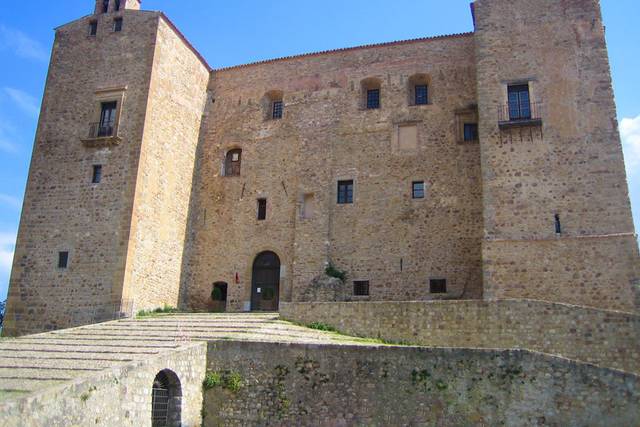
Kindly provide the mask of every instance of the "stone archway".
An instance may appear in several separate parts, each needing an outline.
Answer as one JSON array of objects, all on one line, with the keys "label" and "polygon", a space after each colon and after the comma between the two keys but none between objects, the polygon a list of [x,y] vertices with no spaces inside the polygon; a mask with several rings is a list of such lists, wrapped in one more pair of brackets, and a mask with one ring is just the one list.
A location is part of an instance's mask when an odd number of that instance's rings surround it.
[{"label": "stone archway", "polygon": [[182,396],[181,384],[179,378],[173,371],[167,369],[158,373],[154,380],[152,388],[152,427],[180,427],[182,424],[181,416]]}]

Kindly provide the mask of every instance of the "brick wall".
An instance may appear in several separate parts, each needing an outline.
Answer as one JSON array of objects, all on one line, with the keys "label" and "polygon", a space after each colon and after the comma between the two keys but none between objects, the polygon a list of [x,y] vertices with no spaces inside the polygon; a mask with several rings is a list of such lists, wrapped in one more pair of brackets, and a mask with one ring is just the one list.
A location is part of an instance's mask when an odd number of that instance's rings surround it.
[{"label": "brick wall", "polygon": [[503,300],[499,301],[468,301],[349,303],[296,303],[282,305],[280,313],[283,318],[306,324],[321,322],[328,324],[347,334],[440,347],[489,348],[521,348],[565,357],[602,366],[640,374],[640,349],[638,341],[640,334],[640,316],[619,312],[598,310],[562,304],[528,300]]}]

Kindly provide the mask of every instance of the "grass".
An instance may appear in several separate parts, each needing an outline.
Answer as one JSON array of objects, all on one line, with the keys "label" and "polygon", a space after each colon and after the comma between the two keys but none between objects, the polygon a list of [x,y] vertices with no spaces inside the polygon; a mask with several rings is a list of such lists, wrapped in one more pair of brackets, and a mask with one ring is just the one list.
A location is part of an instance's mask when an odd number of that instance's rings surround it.
[{"label": "grass", "polygon": [[150,317],[155,316],[166,314],[172,314],[181,312],[177,308],[166,305],[161,308],[157,308],[153,310],[142,310],[137,313],[136,318]]},{"label": "grass", "polygon": [[235,371],[223,371],[222,373],[215,371],[208,371],[203,382],[203,386],[204,390],[209,390],[218,387],[222,387],[236,394],[242,387],[243,380],[241,374]]}]

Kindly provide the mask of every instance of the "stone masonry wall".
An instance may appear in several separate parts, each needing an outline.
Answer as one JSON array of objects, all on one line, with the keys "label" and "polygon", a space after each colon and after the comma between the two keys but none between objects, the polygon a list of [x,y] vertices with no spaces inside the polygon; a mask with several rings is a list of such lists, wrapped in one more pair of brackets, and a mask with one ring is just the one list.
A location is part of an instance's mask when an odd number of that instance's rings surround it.
[{"label": "stone masonry wall", "polygon": [[[484,291],[488,298],[516,298],[529,297],[616,310],[637,311],[634,286],[640,277],[638,250],[635,239],[602,20],[598,0],[477,0],[475,4],[476,29],[475,33],[482,170],[485,240],[483,244]],[[542,124],[513,127],[499,127],[499,111],[507,109],[507,85],[528,83],[535,113],[539,112]],[[563,232],[557,236],[554,225],[556,213],[560,218]]]},{"label": "stone masonry wall", "polygon": [[[124,20],[123,30],[117,33],[112,31],[114,14],[88,16],[57,29],[30,169],[10,283],[4,334],[11,335],[32,333],[90,323],[111,318],[120,308],[123,279],[134,189],[144,122],[158,13],[120,12]],[[117,136],[121,139],[118,145],[105,141],[82,142],[89,137],[90,123],[99,121],[99,100],[118,100],[120,109]],[[102,183],[92,185],[92,167],[97,164],[102,164]],[[68,269],[57,269],[59,251],[69,251]],[[97,36],[89,36],[89,22],[94,19],[98,22]]]},{"label": "stone masonry wall", "polygon": [[151,427],[152,387],[156,375],[161,371],[167,369],[173,371],[181,382],[182,394],[182,427],[197,427],[201,426],[202,390],[202,381],[205,373],[207,350],[205,342],[189,345],[178,350],[151,357],[142,362],[97,373],[91,373],[86,379],[78,379],[71,384],[47,389],[28,397],[0,402],[0,419],[4,427],[35,427],[100,426],[109,427],[116,426]]},{"label": "stone masonry wall", "polygon": [[495,351],[460,349],[435,349],[403,347],[369,347],[296,345],[230,342],[213,342],[209,344],[208,370],[221,373],[231,370],[239,374],[242,382],[239,390],[235,392],[221,386],[206,391],[204,398],[204,426],[243,426],[247,425],[296,426],[485,425],[529,426],[536,425],[565,426],[592,426],[635,425],[640,421],[640,381],[637,376],[524,351]]},{"label": "stone masonry wall", "polygon": [[[216,102],[209,106],[198,159],[191,217],[188,264],[183,286],[187,294],[186,301],[191,308],[205,308],[214,281],[229,282],[229,310],[246,310],[251,294],[252,263],[258,253],[270,249],[282,259],[280,301],[302,300],[313,278],[323,271],[328,260],[348,274],[348,294],[353,297],[353,280],[370,280],[370,299],[381,300],[430,299],[440,297],[481,298],[480,241],[482,237],[479,144],[459,144],[455,111],[475,105],[474,45],[472,35],[461,35],[305,56],[215,71],[210,84]],[[430,105],[410,106],[410,77],[422,73],[429,82]],[[381,109],[364,110],[361,81],[376,77],[381,85]],[[227,151],[242,148],[241,177],[222,177],[222,165]],[[284,116],[281,120],[266,119],[267,94],[274,91],[283,92]],[[338,179],[355,180],[354,204],[337,205],[336,188]],[[416,146],[406,150],[398,148],[397,125],[417,125]],[[429,294],[429,278],[447,278],[449,294],[439,296]],[[425,200],[411,200],[411,183],[423,179],[427,186]],[[256,221],[257,198],[267,198],[267,221]],[[302,218],[303,195],[312,195],[313,211],[311,218]]]},{"label": "stone masonry wall", "polygon": [[631,314],[529,300],[503,300],[499,301],[458,301],[418,302],[302,303],[284,304],[280,311],[282,318],[306,324],[320,322],[330,325],[347,334],[439,347],[490,348],[519,348],[557,355],[584,362],[640,374],[640,316]]},{"label": "stone masonry wall", "polygon": [[145,123],[136,190],[127,268],[125,298],[135,300],[134,311],[168,305],[177,307],[181,272],[196,150],[209,79],[209,69],[162,17],[159,22]]}]

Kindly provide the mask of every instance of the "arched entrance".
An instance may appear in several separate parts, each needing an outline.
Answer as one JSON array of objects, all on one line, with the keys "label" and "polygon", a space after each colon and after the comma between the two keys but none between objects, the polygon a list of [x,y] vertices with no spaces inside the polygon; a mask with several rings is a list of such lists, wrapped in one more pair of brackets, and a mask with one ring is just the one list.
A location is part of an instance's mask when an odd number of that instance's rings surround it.
[{"label": "arched entrance", "polygon": [[253,264],[252,283],[251,311],[277,311],[279,303],[280,262],[279,258],[274,252],[267,251],[259,254],[255,259]]},{"label": "arched entrance", "polygon": [[182,393],[180,381],[176,374],[169,370],[163,370],[157,374],[153,382],[152,395],[152,427],[177,427],[181,426],[181,407]]}]

